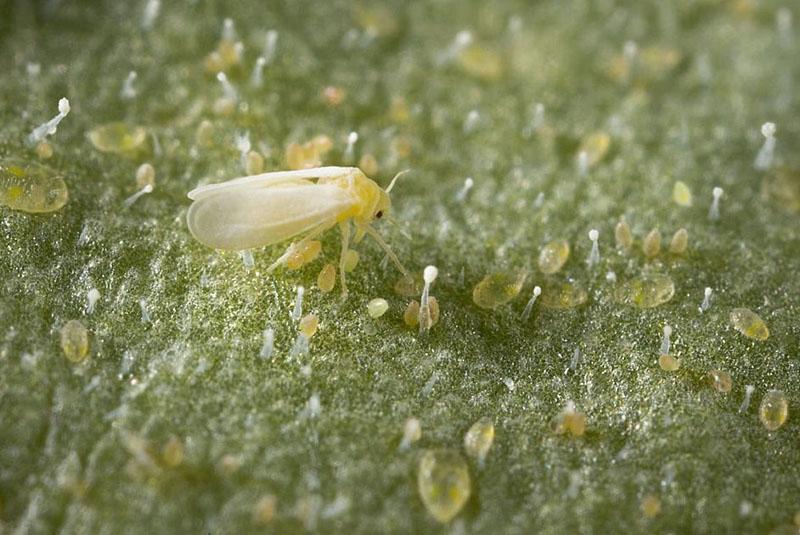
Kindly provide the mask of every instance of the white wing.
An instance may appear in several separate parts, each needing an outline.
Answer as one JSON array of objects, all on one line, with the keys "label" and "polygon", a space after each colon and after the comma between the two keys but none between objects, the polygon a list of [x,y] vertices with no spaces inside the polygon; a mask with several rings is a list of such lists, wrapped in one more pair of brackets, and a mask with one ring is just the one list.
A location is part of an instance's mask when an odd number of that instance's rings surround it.
[{"label": "white wing", "polygon": [[246,185],[258,185],[266,188],[281,184],[312,185],[309,179],[316,178],[328,178],[340,176],[353,172],[356,168],[328,166],[301,170],[272,172],[237,178],[222,183],[210,184],[198,187],[188,193],[188,197],[193,200],[198,200],[209,193],[224,189]]},{"label": "white wing", "polygon": [[242,250],[275,244],[310,230],[323,223],[335,224],[337,216],[354,204],[354,199],[345,189],[329,184],[318,185],[314,184],[298,185],[291,181],[286,184],[267,186],[257,183],[240,183],[236,185],[205,192],[190,206],[187,216],[187,223],[190,231],[197,240],[215,249]]}]

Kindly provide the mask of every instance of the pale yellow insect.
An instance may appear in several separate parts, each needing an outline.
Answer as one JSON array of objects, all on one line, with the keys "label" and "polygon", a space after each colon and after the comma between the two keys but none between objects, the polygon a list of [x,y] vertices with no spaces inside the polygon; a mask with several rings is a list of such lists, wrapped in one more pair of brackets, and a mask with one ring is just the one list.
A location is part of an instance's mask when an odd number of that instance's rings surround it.
[{"label": "pale yellow insect", "polygon": [[200,242],[216,249],[237,251],[276,244],[302,235],[299,242],[292,246],[268,268],[268,273],[286,263],[292,251],[337,225],[341,233],[341,248],[339,271],[343,295],[347,294],[345,267],[351,240],[351,221],[356,228],[356,241],[366,234],[373,238],[405,276],[410,276],[397,257],[373,226],[372,222],[385,216],[391,208],[389,193],[399,175],[395,177],[385,191],[356,167],[319,167],[305,170],[273,172],[238,178],[223,183],[200,186],[187,194],[193,202],[188,211],[187,222],[190,232]]}]

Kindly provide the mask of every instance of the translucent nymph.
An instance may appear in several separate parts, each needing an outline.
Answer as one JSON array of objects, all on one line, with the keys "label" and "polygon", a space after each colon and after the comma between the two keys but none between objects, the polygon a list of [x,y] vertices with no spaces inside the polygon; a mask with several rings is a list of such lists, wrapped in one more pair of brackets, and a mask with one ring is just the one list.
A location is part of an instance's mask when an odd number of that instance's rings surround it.
[{"label": "translucent nymph", "polygon": [[518,295],[528,274],[523,270],[516,271],[505,271],[492,273],[485,276],[474,288],[472,294],[473,300],[476,305],[485,309],[494,309],[510,301]]},{"label": "translucent nymph", "polygon": [[44,213],[56,211],[62,208],[68,202],[68,190],[66,184],[61,176],[49,167],[43,165],[14,160],[0,162],[0,204],[12,209],[30,213]]},{"label": "translucent nymph", "polygon": [[153,187],[155,186],[155,182],[156,174],[155,169],[152,164],[146,162],[139,166],[135,175],[137,187],[144,188],[148,186]]},{"label": "translucent nymph", "polygon": [[659,254],[661,246],[661,235],[659,229],[652,229],[645,237],[642,244],[642,248],[644,253],[647,258],[653,258]]},{"label": "translucent nymph", "polygon": [[717,391],[721,393],[729,393],[732,387],[732,378],[727,372],[715,369],[708,372],[712,387]]},{"label": "translucent nymph", "polygon": [[170,467],[175,467],[181,464],[184,458],[185,453],[183,444],[177,437],[171,437],[164,446],[162,452],[162,458],[165,464]]},{"label": "translucent nymph", "polygon": [[660,499],[656,496],[651,494],[644,497],[639,505],[644,516],[648,518],[653,518],[657,516],[661,511],[661,503]]},{"label": "translucent nymph", "polygon": [[467,47],[462,50],[458,57],[459,64],[463,70],[474,77],[486,80],[495,80],[501,77],[504,71],[504,66],[502,56],[492,49],[475,44]]},{"label": "translucent nymph", "polygon": [[687,207],[692,206],[692,194],[690,190],[686,184],[682,181],[678,181],[674,183],[673,192],[673,201],[680,206]]},{"label": "translucent nymph", "polygon": [[324,158],[331,149],[333,145],[332,141],[328,136],[322,135],[318,135],[309,141],[302,144],[294,143],[289,144],[286,150],[286,159],[288,167],[295,170],[313,168],[320,166]]},{"label": "translucent nymph", "polygon": [[668,354],[661,354],[658,359],[659,365],[664,371],[672,372],[677,371],[680,367],[681,361],[673,356]]},{"label": "translucent nymph", "polygon": [[471,483],[467,465],[464,459],[457,451],[448,449],[427,450],[422,456],[419,463],[417,483],[420,496],[429,513],[438,521],[442,523],[447,523],[458,514],[467,501],[471,493]]},{"label": "translucent nymph", "polygon": [[764,396],[759,409],[759,417],[763,425],[770,431],[776,430],[786,422],[788,415],[788,402],[786,397],[781,391],[771,390]]},{"label": "translucent nymph", "polygon": [[354,271],[357,266],[360,259],[359,253],[353,249],[349,249],[345,255],[343,264],[345,272],[350,272]]},{"label": "translucent nymph", "polygon": [[82,362],[87,357],[89,349],[89,335],[87,330],[81,322],[77,320],[69,320],[62,328],[60,334],[60,342],[62,350],[66,358],[70,361],[76,363]]},{"label": "translucent nymph", "polygon": [[566,309],[578,307],[586,303],[588,299],[588,294],[584,287],[577,282],[573,281],[569,281],[560,284],[548,286],[543,289],[541,296],[541,302],[544,307],[554,309]]},{"label": "translucent nymph", "polygon": [[492,419],[488,417],[482,417],[471,426],[465,435],[464,440],[464,449],[467,454],[480,462],[483,462],[493,443],[495,435],[495,429]]},{"label": "translucent nymph", "polygon": [[308,338],[311,338],[317,331],[319,323],[318,317],[314,314],[309,314],[302,318],[299,323],[299,328],[300,332]]},{"label": "translucent nymph", "polygon": [[620,303],[638,307],[639,308],[652,308],[658,306],[671,300],[675,292],[674,284],[672,280],[668,275],[653,273],[643,275],[635,278],[619,286],[615,290],[615,300]]},{"label": "translucent nymph", "polygon": [[574,437],[579,437],[584,434],[586,425],[586,417],[585,413],[578,411],[572,401],[567,401],[565,408],[551,421],[551,427],[554,433],[559,434],[568,434]]},{"label": "translucent nymph", "polygon": [[586,164],[589,169],[595,166],[607,155],[610,146],[611,138],[606,132],[598,131],[587,136],[582,142],[577,153],[585,153],[586,157]]},{"label": "translucent nymph", "polygon": [[379,170],[379,165],[376,158],[371,154],[363,154],[359,160],[358,166],[363,172],[369,176],[374,176],[378,174]]},{"label": "translucent nymph", "polygon": [[132,127],[122,122],[115,122],[96,127],[88,133],[89,139],[96,149],[102,152],[121,154],[130,154],[135,152],[142,147],[146,139],[146,130],[142,127],[134,126]]},{"label": "translucent nymph", "polygon": [[336,268],[333,264],[329,263],[324,265],[317,277],[317,285],[320,290],[325,293],[330,292],[334,288],[336,280]]},{"label": "translucent nymph", "polygon": [[406,297],[414,297],[420,295],[423,285],[421,279],[409,275],[407,276],[403,276],[398,279],[394,285],[394,291],[399,295]]},{"label": "translucent nymph", "polygon": [[629,249],[633,243],[633,236],[629,224],[622,218],[615,227],[615,238],[617,247],[620,248]]},{"label": "translucent nymph", "polygon": [[[414,327],[419,325],[420,311],[420,304],[418,300],[413,300],[408,304],[403,316],[403,322],[409,327]],[[437,299],[432,295],[428,297],[429,316],[430,325],[426,327],[426,331],[438,323],[440,315],[440,310]]]},{"label": "translucent nymph", "polygon": [[419,321],[419,313],[420,305],[417,300],[412,300],[407,306],[406,310],[404,311],[403,318],[405,324],[409,327],[414,327],[418,325]]},{"label": "translucent nymph", "polygon": [[304,243],[293,244],[286,261],[286,265],[288,269],[297,269],[306,264],[313,262],[319,255],[323,246],[319,240],[310,240]]},{"label": "translucent nymph", "polygon": [[769,330],[762,318],[747,308],[736,308],[731,311],[730,316],[730,320],[734,328],[742,334],[750,338],[761,341],[767,340],[769,336]]},{"label": "translucent nymph", "polygon": [[389,305],[385,299],[381,298],[375,298],[370,301],[367,305],[367,310],[370,317],[374,318],[378,318],[384,315],[388,311]]},{"label": "translucent nymph", "polygon": [[677,254],[681,254],[685,253],[688,245],[688,233],[685,228],[681,228],[676,231],[671,240],[669,249],[670,253]]},{"label": "translucent nymph", "polygon": [[565,240],[555,240],[546,244],[541,250],[538,259],[538,266],[541,272],[545,274],[552,274],[558,272],[563,266],[569,257],[570,253],[570,244]]}]

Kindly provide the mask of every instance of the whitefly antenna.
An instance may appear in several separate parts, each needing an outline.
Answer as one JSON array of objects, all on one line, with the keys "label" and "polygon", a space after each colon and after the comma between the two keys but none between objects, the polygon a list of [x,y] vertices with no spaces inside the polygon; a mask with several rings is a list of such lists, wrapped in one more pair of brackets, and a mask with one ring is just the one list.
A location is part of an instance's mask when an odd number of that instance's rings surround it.
[{"label": "whitefly antenna", "polygon": [[397,181],[400,177],[401,176],[409,172],[411,170],[409,169],[405,169],[405,170],[398,172],[393,178],[388,186],[385,190],[386,193],[389,194],[395,185]]}]

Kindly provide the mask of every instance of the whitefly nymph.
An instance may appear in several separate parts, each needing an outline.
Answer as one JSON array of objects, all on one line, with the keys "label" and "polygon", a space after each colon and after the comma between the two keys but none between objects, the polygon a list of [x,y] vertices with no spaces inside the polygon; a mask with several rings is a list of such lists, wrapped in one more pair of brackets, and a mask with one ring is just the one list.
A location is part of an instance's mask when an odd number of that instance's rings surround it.
[{"label": "whitefly nymph", "polygon": [[286,262],[293,251],[337,225],[341,234],[341,249],[339,268],[343,296],[347,294],[344,266],[351,240],[351,222],[355,229],[355,240],[366,234],[373,238],[405,276],[410,276],[394,253],[373,226],[373,222],[386,216],[391,208],[389,193],[399,175],[395,177],[385,191],[356,167],[319,167],[305,170],[272,172],[238,178],[222,183],[200,186],[187,194],[193,202],[188,211],[187,222],[190,232],[200,242],[215,249],[238,251],[277,244],[300,236],[300,241],[294,244],[268,268],[270,272]]}]

